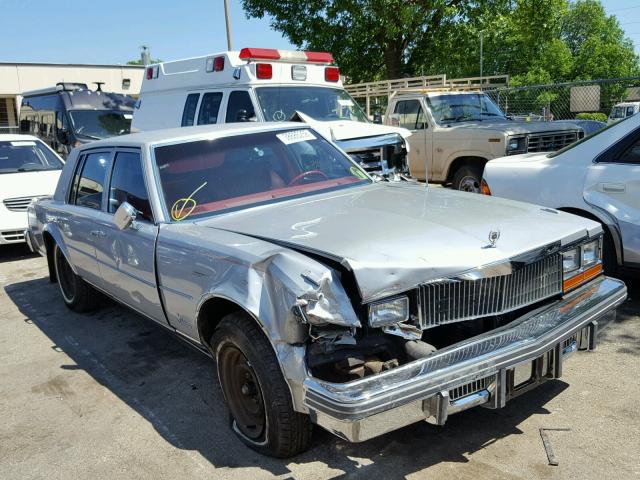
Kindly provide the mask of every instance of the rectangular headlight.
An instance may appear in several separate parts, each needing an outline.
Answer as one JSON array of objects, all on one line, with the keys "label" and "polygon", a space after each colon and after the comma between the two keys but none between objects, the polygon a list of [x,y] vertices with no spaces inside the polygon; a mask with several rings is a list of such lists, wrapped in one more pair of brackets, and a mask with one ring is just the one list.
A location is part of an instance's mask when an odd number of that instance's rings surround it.
[{"label": "rectangular headlight", "polygon": [[586,267],[592,265],[596,263],[600,260],[600,239],[584,244],[582,247],[582,267]]},{"label": "rectangular headlight", "polygon": [[369,326],[376,328],[391,325],[408,320],[409,316],[409,301],[408,297],[404,296],[390,300],[376,303],[369,305]]},{"label": "rectangular headlight", "polygon": [[586,242],[563,253],[563,290],[565,293],[579,286],[600,275],[603,271],[601,259],[601,238]]},{"label": "rectangular headlight", "polygon": [[581,255],[580,251],[580,247],[577,247],[562,253],[564,254],[562,259],[563,263],[563,273],[566,279],[569,275],[580,268]]}]

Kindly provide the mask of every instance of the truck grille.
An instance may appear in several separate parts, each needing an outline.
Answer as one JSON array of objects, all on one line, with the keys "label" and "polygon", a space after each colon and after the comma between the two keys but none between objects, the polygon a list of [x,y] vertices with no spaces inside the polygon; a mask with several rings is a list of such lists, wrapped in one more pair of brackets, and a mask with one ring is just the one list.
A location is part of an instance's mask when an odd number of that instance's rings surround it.
[{"label": "truck grille", "polygon": [[0,234],[5,242],[21,242],[25,240],[24,235],[24,231],[22,230],[15,230],[11,231],[6,231],[0,232]]},{"label": "truck grille", "polygon": [[555,151],[568,145],[574,142],[578,139],[578,134],[575,130],[568,132],[554,132],[539,134],[531,134],[528,138],[528,145],[527,152],[542,152]]},{"label": "truck grille", "polygon": [[369,172],[382,170],[383,164],[383,148],[374,148],[365,150],[349,152],[349,155],[362,167]]},{"label": "truck grille", "polygon": [[432,328],[439,325],[506,313],[558,294],[562,292],[561,254],[555,254],[511,272],[512,274],[474,280],[456,280],[431,283],[420,286],[418,290],[419,312],[419,321],[422,329]]},{"label": "truck grille", "polygon": [[33,197],[17,197],[13,198],[5,199],[3,202],[5,206],[8,210],[15,211],[27,211],[27,208],[31,201]]}]

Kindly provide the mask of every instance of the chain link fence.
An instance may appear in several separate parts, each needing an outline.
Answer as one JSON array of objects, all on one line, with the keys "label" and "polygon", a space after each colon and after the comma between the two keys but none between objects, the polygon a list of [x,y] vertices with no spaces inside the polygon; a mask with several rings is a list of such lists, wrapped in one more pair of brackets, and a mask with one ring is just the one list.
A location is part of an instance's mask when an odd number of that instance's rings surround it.
[{"label": "chain link fence", "polygon": [[600,113],[599,118],[594,119],[606,120],[605,116],[609,115],[613,106],[620,102],[635,101],[640,101],[640,77],[609,79],[518,87],[507,87],[484,90],[505,113],[516,118],[525,118],[529,120],[560,120],[582,118],[587,114]]}]

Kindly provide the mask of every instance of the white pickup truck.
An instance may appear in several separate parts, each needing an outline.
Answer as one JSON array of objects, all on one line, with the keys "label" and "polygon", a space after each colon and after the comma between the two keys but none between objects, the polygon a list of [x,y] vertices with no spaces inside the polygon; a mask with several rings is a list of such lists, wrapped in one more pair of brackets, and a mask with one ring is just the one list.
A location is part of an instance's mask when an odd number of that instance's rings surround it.
[{"label": "white pickup truck", "polygon": [[282,122],[294,119],[308,124],[347,153],[368,172],[386,174],[391,172],[408,173],[407,157],[409,130],[370,122],[361,108],[343,88],[338,67],[334,65],[332,54],[324,52],[290,51],[260,48],[244,48],[239,51],[227,51],[205,56],[167,62],[147,67],[132,125],[132,131],[144,131],[198,125],[245,122]]},{"label": "white pickup truck", "polygon": [[479,193],[483,170],[486,162],[494,158],[522,153],[555,151],[576,141],[584,136],[583,129],[570,122],[517,121],[507,117],[484,92],[464,91],[430,91],[423,89],[391,95],[385,119],[387,125],[407,128],[413,133],[409,139],[409,165],[411,176],[420,180],[427,180],[436,183],[450,184],[456,189]]}]

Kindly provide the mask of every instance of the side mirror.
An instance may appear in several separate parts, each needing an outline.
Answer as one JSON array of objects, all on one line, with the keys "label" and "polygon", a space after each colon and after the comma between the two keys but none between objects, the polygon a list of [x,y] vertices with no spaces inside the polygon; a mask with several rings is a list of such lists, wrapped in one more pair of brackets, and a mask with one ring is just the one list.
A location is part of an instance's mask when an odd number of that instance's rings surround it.
[{"label": "side mirror", "polygon": [[382,115],[380,111],[376,111],[373,116],[373,123],[378,124],[382,124]]},{"label": "side mirror", "polygon": [[237,111],[236,116],[236,121],[239,122],[245,122],[249,121],[248,113],[246,109],[241,109]]},{"label": "side mirror", "polygon": [[123,202],[118,208],[115,213],[114,218],[114,223],[118,229],[123,230],[131,226],[136,218],[137,216],[137,210],[131,205],[127,202]]}]

